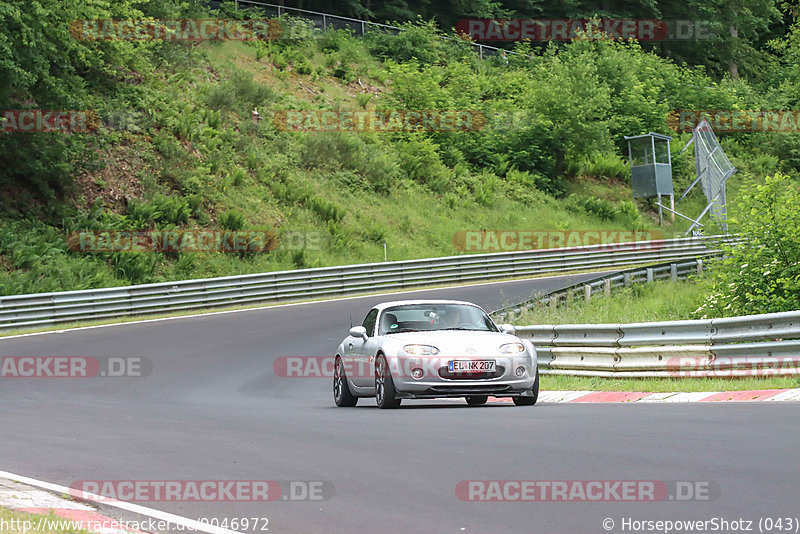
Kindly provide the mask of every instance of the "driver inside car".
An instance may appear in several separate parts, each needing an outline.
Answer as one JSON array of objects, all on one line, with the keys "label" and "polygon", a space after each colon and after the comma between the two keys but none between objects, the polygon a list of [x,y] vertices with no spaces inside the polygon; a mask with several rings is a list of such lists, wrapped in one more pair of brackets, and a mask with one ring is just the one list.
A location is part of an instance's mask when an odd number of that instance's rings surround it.
[{"label": "driver inside car", "polygon": [[455,308],[448,310],[448,313],[444,316],[440,326],[443,328],[454,328],[458,326],[462,323],[459,311]]}]

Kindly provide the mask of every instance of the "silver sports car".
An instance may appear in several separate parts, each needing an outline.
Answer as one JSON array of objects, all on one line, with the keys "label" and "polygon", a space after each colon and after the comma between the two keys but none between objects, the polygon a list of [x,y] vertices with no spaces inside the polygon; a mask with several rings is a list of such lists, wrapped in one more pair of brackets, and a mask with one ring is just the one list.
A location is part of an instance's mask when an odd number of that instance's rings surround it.
[{"label": "silver sports car", "polygon": [[336,406],[354,407],[360,397],[375,397],[380,408],[394,408],[399,406],[402,399],[424,399],[444,397],[465,397],[469,405],[485,404],[489,396],[511,397],[516,405],[534,405],[538,397],[539,379],[535,349],[529,341],[518,338],[512,325],[496,325],[482,308],[467,302],[443,300],[416,301],[385,302],[370,310],[361,326],[354,326],[338,348],[335,357],[333,387]]}]

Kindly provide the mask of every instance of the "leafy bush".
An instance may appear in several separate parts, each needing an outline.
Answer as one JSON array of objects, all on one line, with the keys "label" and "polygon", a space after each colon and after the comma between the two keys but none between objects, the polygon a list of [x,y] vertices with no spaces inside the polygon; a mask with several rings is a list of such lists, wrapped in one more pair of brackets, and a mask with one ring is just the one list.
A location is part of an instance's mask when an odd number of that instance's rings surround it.
[{"label": "leafy bush", "polygon": [[467,53],[471,53],[470,45],[463,41],[447,41],[440,38],[440,33],[434,21],[424,21],[418,20],[417,23],[403,23],[398,25],[406,30],[398,33],[379,31],[367,33],[367,41],[371,51],[375,55],[383,59],[392,59],[399,62],[405,62],[416,58],[423,63],[430,64],[440,62],[449,56],[463,57]]},{"label": "leafy bush", "polygon": [[223,229],[231,231],[237,231],[241,230],[245,227],[246,221],[244,214],[236,210],[232,209],[223,213],[219,218],[219,224]]},{"label": "leafy bush", "polygon": [[128,203],[126,217],[131,229],[138,230],[148,229],[159,214],[157,208],[153,204],[141,201],[137,199],[133,199]]},{"label": "leafy bush", "polygon": [[630,170],[628,162],[615,153],[594,152],[590,155],[584,157],[577,173],[573,173],[581,176],[617,179],[630,178]]},{"label": "leafy bush", "polygon": [[609,220],[613,219],[617,212],[613,204],[603,199],[573,193],[568,196],[566,200],[568,208],[574,211],[583,211],[594,215],[603,220]]},{"label": "leafy bush", "polygon": [[635,202],[630,200],[626,200],[619,203],[618,207],[616,209],[616,218],[624,223],[627,228],[631,230],[642,230],[646,229],[646,225],[638,208]]},{"label": "leafy bush", "polygon": [[133,284],[150,282],[155,268],[157,254],[150,253],[130,252],[117,252],[111,254],[111,262],[114,267],[117,274],[122,278],[128,280]]},{"label": "leafy bush", "polygon": [[302,158],[306,166],[313,168],[319,168],[328,171],[332,168],[351,170],[360,174],[375,191],[387,193],[391,190],[400,175],[400,165],[394,152],[376,143],[368,143],[363,140],[363,136],[347,133],[322,133],[307,136],[303,147]]},{"label": "leafy bush", "polygon": [[731,217],[734,224],[738,224],[742,241],[739,245],[722,244],[723,256],[713,260],[709,267],[709,274],[705,302],[695,311],[696,315],[705,318],[789,311],[800,309],[800,198],[800,185],[786,175],[777,173],[766,178],[765,182],[748,186],[735,215]]},{"label": "leafy bush", "polygon": [[208,86],[205,96],[205,101],[208,106],[215,110],[227,111],[236,110],[249,113],[254,108],[276,101],[278,97],[275,91],[267,85],[259,84],[253,80],[252,74],[238,70],[229,79],[221,83]]},{"label": "leafy bush", "polygon": [[325,221],[329,221],[338,222],[342,220],[346,214],[346,210],[324,199],[315,196],[311,196],[306,199],[306,205],[310,208]]},{"label": "leafy bush", "polygon": [[155,218],[156,221],[176,225],[183,223],[187,223],[192,211],[187,199],[179,196],[170,196],[159,194],[152,199],[152,204],[156,211]]},{"label": "leafy bush", "polygon": [[238,187],[242,185],[247,176],[247,171],[237,165],[233,170],[231,174],[231,182],[233,186]]},{"label": "leafy bush", "polygon": [[499,180],[494,174],[488,173],[482,173],[478,178],[477,182],[474,186],[474,199],[477,204],[488,207],[494,204],[499,184]]}]

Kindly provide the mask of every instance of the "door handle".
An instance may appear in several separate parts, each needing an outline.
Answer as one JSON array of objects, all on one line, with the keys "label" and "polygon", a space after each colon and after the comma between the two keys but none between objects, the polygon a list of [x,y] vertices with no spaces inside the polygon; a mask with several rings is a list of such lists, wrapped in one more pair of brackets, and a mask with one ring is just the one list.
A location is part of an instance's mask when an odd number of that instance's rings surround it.
[{"label": "door handle", "polygon": [[349,349],[353,349],[353,344],[352,342],[348,344],[348,347]]}]

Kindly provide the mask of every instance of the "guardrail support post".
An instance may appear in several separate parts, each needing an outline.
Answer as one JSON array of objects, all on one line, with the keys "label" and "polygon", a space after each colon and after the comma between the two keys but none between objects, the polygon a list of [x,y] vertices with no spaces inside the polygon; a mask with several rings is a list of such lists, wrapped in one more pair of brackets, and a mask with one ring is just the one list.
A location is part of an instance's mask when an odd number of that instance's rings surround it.
[{"label": "guardrail support post", "polygon": [[322,17],[323,19],[323,30],[326,30],[327,28],[326,20],[326,16],[324,13]]},{"label": "guardrail support post", "polygon": [[677,282],[678,278],[677,268],[677,264],[674,263],[670,265],[671,273],[671,278],[673,282]]},{"label": "guardrail support post", "polygon": [[646,273],[647,279],[646,277],[647,282],[653,282],[654,278],[654,272],[653,268],[648,268],[646,269]]},{"label": "guardrail support post", "polygon": [[703,262],[702,258],[698,258],[696,261],[696,263],[697,273],[700,274],[703,272]]},{"label": "guardrail support post", "polygon": [[585,301],[588,302],[591,300],[592,289],[590,285],[584,285],[584,289]]},{"label": "guardrail support post", "polygon": [[550,297],[549,302],[550,307],[553,308],[557,307],[558,301],[558,299],[556,295],[554,295]]},{"label": "guardrail support post", "polygon": [[611,280],[609,279],[605,279],[604,282],[604,292],[606,296],[611,296]]},{"label": "guardrail support post", "polygon": [[626,286],[630,285],[630,282],[631,278],[630,273],[626,272],[624,273],[623,274],[623,285]]}]

